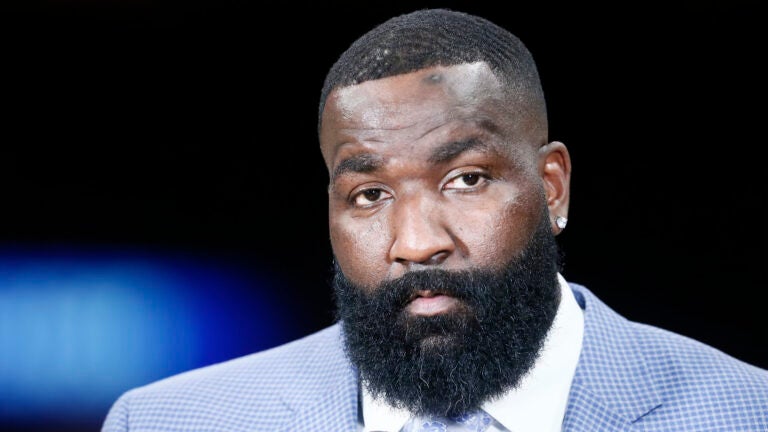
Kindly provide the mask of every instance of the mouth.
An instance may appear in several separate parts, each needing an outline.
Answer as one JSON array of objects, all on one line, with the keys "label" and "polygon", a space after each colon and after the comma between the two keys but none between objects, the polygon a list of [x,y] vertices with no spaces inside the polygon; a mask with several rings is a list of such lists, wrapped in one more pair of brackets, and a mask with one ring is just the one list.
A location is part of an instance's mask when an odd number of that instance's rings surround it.
[{"label": "mouth", "polygon": [[432,316],[449,312],[456,309],[459,305],[459,300],[455,297],[435,291],[429,290],[420,290],[414,295],[405,307],[405,311],[412,315],[423,316]]}]

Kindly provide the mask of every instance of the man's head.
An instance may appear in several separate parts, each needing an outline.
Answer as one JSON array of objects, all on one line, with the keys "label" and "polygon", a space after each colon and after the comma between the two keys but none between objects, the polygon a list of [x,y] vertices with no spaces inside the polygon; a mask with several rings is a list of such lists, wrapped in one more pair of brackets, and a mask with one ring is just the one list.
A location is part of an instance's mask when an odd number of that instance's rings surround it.
[{"label": "man's head", "polygon": [[556,311],[559,295],[556,276],[558,264],[554,235],[560,231],[554,221],[557,216],[567,217],[570,161],[565,145],[548,141],[545,103],[533,58],[521,42],[505,30],[481,18],[445,10],[425,10],[393,18],[361,37],[340,57],[327,76],[320,103],[319,132],[321,150],[330,175],[329,198],[330,235],[338,273],[334,283],[350,356],[370,389],[395,404],[420,412],[456,413],[474,407],[516,385],[534,361]]}]

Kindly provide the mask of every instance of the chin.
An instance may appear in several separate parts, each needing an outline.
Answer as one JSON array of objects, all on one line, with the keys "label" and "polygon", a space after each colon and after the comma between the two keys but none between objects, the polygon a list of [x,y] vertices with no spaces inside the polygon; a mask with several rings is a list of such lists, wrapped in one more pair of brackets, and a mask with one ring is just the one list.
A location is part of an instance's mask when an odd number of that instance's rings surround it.
[{"label": "chin", "polygon": [[462,339],[456,335],[446,334],[441,335],[432,335],[422,338],[419,342],[419,346],[421,350],[426,352],[437,351],[441,351],[454,348],[458,346],[462,343]]}]

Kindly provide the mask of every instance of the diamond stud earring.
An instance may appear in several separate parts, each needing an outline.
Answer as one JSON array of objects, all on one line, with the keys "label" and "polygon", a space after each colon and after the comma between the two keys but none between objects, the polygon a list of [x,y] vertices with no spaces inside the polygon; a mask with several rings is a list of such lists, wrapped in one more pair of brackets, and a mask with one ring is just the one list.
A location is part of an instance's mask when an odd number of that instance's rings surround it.
[{"label": "diamond stud earring", "polygon": [[563,229],[566,227],[568,220],[567,218],[561,216],[557,216],[555,220],[555,222],[558,228]]}]

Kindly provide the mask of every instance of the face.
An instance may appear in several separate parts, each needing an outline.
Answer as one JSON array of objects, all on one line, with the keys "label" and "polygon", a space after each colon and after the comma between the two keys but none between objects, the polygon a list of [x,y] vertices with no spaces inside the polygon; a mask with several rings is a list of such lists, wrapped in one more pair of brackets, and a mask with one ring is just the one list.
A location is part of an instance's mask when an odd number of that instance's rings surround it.
[{"label": "face", "polygon": [[570,167],[567,151],[561,143],[547,143],[544,121],[524,115],[532,111],[509,102],[520,98],[505,98],[501,85],[484,63],[432,68],[335,90],[326,103],[321,125],[321,149],[330,174],[329,200],[331,238],[337,266],[334,282],[339,318],[343,324],[347,354],[360,372],[362,381],[369,390],[393,404],[418,413],[460,414],[515,386],[535,361],[559,303],[556,272],[555,216],[566,216]]},{"label": "face", "polygon": [[[444,67],[435,67],[333,90],[323,112],[320,134],[321,150],[331,178],[329,189],[329,216],[332,247],[337,263],[347,278],[358,285],[372,289],[382,282],[395,279],[411,271],[438,269],[453,271],[476,269],[498,270],[518,254],[531,238],[542,216],[541,207],[546,204],[553,233],[559,230],[553,222],[556,216],[567,216],[568,186],[570,167],[567,151],[561,143],[546,143],[546,129],[541,120],[525,115],[529,111],[505,98],[502,84],[484,62]],[[413,314],[426,315],[443,313],[459,306],[452,298],[425,291],[408,306]]]}]

